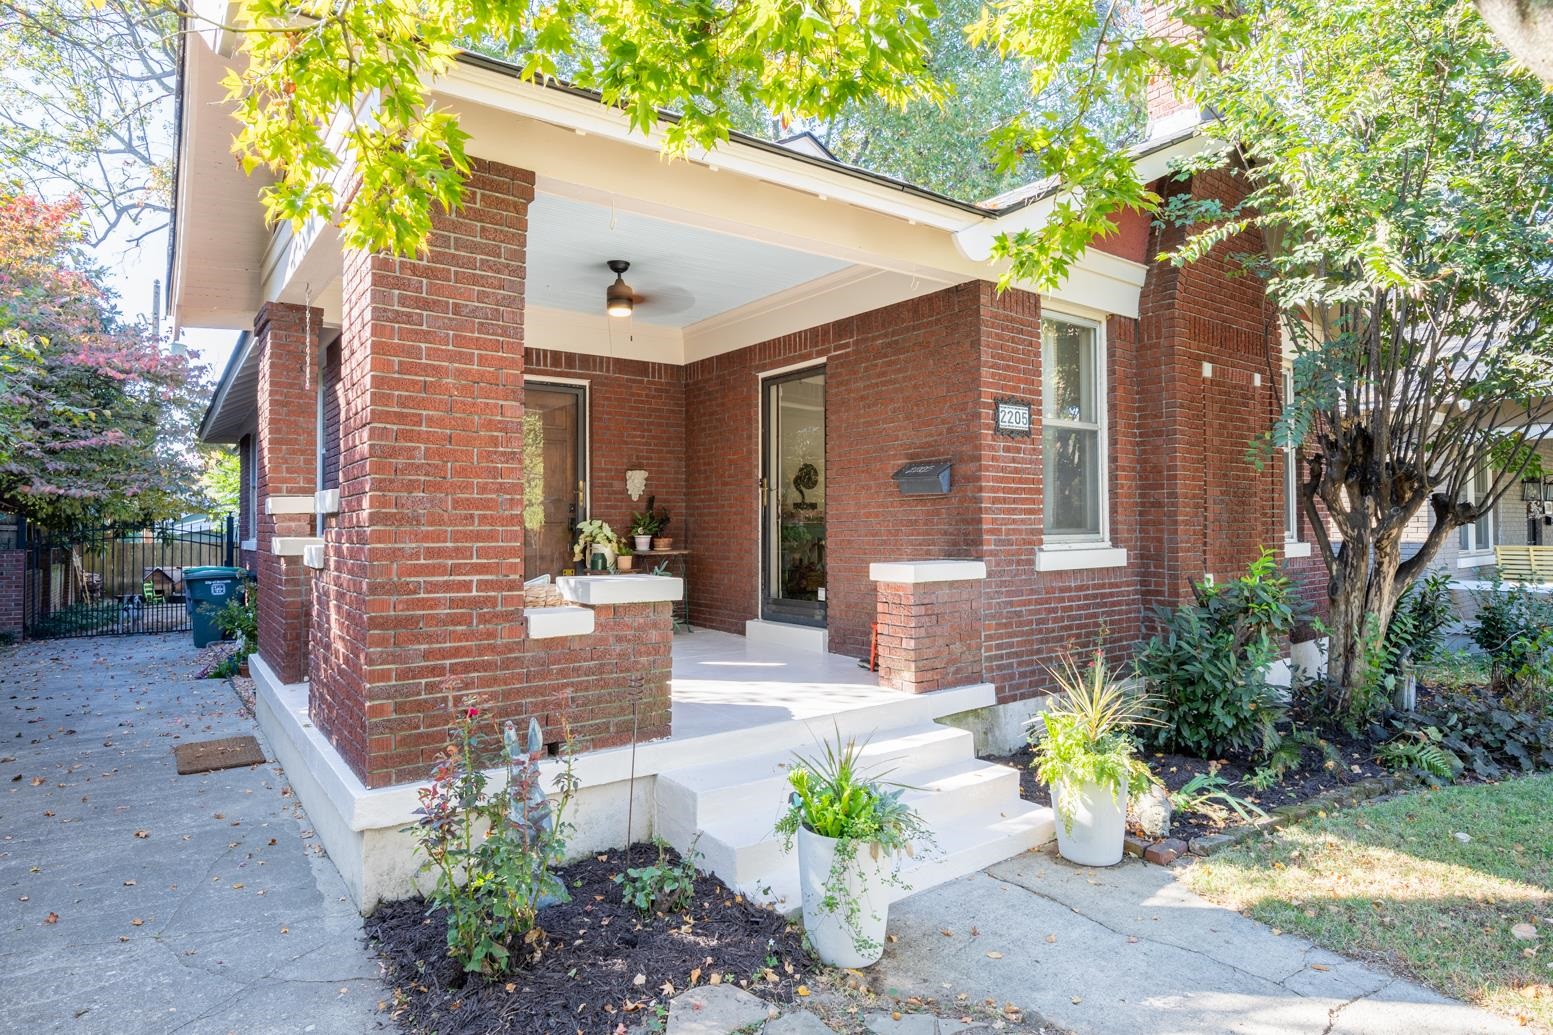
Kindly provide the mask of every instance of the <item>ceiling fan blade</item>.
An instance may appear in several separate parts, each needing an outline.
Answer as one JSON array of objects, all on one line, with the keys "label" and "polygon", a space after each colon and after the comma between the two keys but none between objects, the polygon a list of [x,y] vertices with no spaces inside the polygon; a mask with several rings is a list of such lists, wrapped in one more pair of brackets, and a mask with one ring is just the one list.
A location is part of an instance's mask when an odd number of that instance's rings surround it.
[{"label": "ceiling fan blade", "polygon": [[673,287],[635,294],[635,303],[637,311],[651,315],[667,316],[685,312],[695,305],[696,299],[691,292],[683,288]]}]

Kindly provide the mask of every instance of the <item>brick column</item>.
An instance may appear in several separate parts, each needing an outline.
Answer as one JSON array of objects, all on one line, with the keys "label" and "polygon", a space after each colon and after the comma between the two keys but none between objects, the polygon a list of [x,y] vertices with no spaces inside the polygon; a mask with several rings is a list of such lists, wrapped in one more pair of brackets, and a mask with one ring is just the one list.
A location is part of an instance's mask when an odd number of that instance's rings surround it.
[{"label": "brick column", "polygon": [[490,721],[540,714],[551,736],[553,703],[524,693],[522,416],[524,363],[523,294],[527,207],[533,196],[533,174],[477,159],[462,210],[436,216],[426,255],[414,259],[346,253],[339,386],[340,512],[325,538],[324,568],[315,579],[316,634],[310,703],[312,720],[369,787],[422,779],[445,737],[455,709],[470,696],[483,696]]},{"label": "brick column", "polygon": [[870,565],[870,576],[876,582],[878,666],[880,684],[908,692],[922,693],[983,682],[983,583],[987,569],[983,562],[945,560],[909,563],[877,563]]},{"label": "brick column", "polygon": [[26,551],[21,549],[0,549],[0,641],[19,638],[23,631],[23,579]]},{"label": "brick column", "polygon": [[314,495],[316,478],[315,461],[316,410],[309,365],[317,365],[313,350],[322,323],[322,311],[291,304],[274,302],[266,304],[255,318],[255,340],[259,358],[257,395],[258,435],[258,512],[254,517],[257,529],[259,596],[259,653],[285,683],[303,681],[308,671],[309,577],[300,557],[278,557],[271,548],[276,537],[306,536],[312,533],[311,514],[270,513],[269,500],[281,497]]}]

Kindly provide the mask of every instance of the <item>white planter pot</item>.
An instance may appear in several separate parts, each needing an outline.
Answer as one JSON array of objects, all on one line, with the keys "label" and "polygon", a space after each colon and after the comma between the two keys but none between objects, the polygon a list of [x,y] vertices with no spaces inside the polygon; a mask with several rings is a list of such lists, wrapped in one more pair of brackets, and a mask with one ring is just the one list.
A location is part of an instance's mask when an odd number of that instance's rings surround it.
[{"label": "white planter pot", "polygon": [[652,535],[633,535],[634,549],[638,553],[650,551]]},{"label": "white planter pot", "polygon": [[[1059,852],[1063,858],[1081,865],[1099,867],[1110,866],[1120,862],[1124,851],[1125,821],[1127,806],[1127,790],[1123,786],[1114,797],[1110,788],[1094,784],[1066,785],[1053,783],[1051,790],[1053,805],[1057,812],[1056,829]],[[1069,803],[1072,807],[1071,831],[1063,817],[1063,810]]]},{"label": "white planter pot", "polygon": [[[856,856],[845,874],[845,899],[832,911],[824,907],[825,886],[831,872],[837,841],[799,828],[797,842],[804,924],[811,946],[822,961],[835,967],[862,968],[877,962],[883,953],[887,920],[888,901],[883,881],[892,860],[882,852],[876,857],[866,846],[858,846]],[[855,924],[849,921],[847,900],[857,903]]]}]

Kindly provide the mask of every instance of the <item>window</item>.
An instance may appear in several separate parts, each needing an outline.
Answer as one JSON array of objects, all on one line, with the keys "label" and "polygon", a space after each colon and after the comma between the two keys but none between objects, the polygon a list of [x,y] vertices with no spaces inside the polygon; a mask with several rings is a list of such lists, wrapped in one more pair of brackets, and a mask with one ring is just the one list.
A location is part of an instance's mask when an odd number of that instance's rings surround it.
[{"label": "window", "polygon": [[[1494,544],[1494,513],[1490,509],[1476,521],[1460,527],[1458,531],[1460,549],[1464,552],[1477,552],[1491,550]],[[1481,467],[1476,472],[1468,488],[1466,495],[1469,502],[1476,502],[1487,497],[1492,492],[1492,480],[1488,467]]]},{"label": "window", "polygon": [[1105,491],[1106,469],[1104,359],[1099,327],[1066,319],[1047,319],[1042,322],[1043,370],[1042,433],[1045,537],[1048,542],[1101,542],[1106,538]]},{"label": "window", "polygon": [[244,490],[247,501],[247,523],[240,533],[245,541],[256,540],[259,520],[258,474],[259,470],[258,442],[257,434],[252,434],[244,438],[240,446],[243,472],[246,476]]},{"label": "window", "polygon": [[[1283,447],[1284,509],[1285,540],[1296,543],[1299,539],[1299,488],[1298,451],[1291,442],[1286,441]],[[1292,403],[1294,397],[1293,374],[1291,370],[1284,370],[1282,377],[1282,390],[1283,400],[1286,405]]]}]

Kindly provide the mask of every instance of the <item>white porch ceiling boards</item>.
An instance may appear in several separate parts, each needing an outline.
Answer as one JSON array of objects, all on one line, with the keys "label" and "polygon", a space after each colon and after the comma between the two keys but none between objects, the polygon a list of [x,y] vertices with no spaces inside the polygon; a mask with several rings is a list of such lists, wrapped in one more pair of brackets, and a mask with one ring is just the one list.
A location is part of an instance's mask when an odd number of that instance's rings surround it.
[{"label": "white porch ceiling boards", "polygon": [[606,260],[620,258],[632,263],[624,278],[640,298],[632,322],[683,328],[847,268],[848,263],[707,229],[540,192],[529,209],[526,295],[528,304],[587,314],[601,313],[605,290],[614,277],[605,267]]}]

